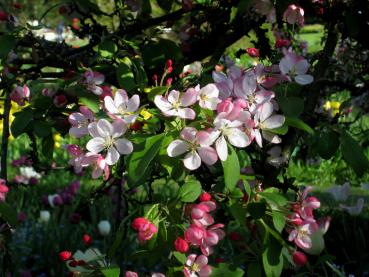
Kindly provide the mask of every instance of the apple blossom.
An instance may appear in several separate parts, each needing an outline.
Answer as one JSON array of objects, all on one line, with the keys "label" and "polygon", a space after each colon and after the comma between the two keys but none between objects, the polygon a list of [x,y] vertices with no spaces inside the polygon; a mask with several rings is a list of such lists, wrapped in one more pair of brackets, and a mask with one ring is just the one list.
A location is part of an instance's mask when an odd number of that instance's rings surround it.
[{"label": "apple blossom", "polygon": [[294,79],[298,84],[302,85],[306,85],[312,83],[314,79],[312,75],[306,74],[310,66],[306,59],[305,59],[301,56],[296,55],[294,52],[285,50],[284,52],[284,56],[281,60],[279,64],[279,66],[281,73],[287,76],[288,80]]},{"label": "apple blossom", "polygon": [[311,248],[313,244],[311,238],[312,234],[318,230],[318,226],[316,222],[311,220],[309,221],[304,221],[299,225],[294,228],[290,233],[288,239],[290,241],[294,241],[295,244],[302,249],[307,249]]},{"label": "apple blossom", "polygon": [[305,25],[304,24],[304,10],[300,7],[293,4],[288,6],[283,15],[283,20],[288,23],[291,24],[297,24],[301,26]]},{"label": "apple blossom", "polygon": [[30,99],[30,90],[27,85],[22,86],[18,86],[10,93],[10,97],[12,101],[16,102],[19,106],[24,106],[26,101],[29,101]]},{"label": "apple blossom", "polygon": [[218,97],[219,93],[219,91],[215,84],[209,84],[199,90],[199,105],[200,107],[205,109],[216,110],[217,108],[218,103],[222,102],[221,101]]},{"label": "apple blossom", "polygon": [[151,239],[158,230],[156,226],[148,220],[144,218],[140,217],[141,218],[136,218],[132,223],[132,228],[138,232],[138,240],[141,242],[143,242]]},{"label": "apple blossom", "polygon": [[133,147],[132,143],[128,140],[124,138],[119,138],[126,132],[127,128],[126,123],[121,120],[115,120],[112,125],[107,119],[100,119],[99,121],[88,124],[88,129],[90,134],[93,138],[87,143],[86,147],[91,153],[97,154],[105,150],[108,151],[106,155],[105,160],[108,165],[113,165],[118,161],[121,154],[125,155],[129,154],[133,151]]},{"label": "apple blossom", "polygon": [[231,121],[221,117],[225,116],[222,113],[216,117],[214,121],[215,128],[214,135],[217,138],[215,142],[216,150],[221,161],[227,160],[228,154],[228,149],[226,139],[234,146],[241,148],[248,146],[251,142],[250,138],[239,128],[244,124],[239,120]]},{"label": "apple blossom", "polygon": [[201,165],[201,161],[208,165],[212,165],[216,162],[218,158],[215,150],[210,146],[212,143],[211,136],[212,135],[205,131],[198,131],[192,127],[185,127],[181,132],[180,137],[181,135],[182,140],[177,139],[171,142],[167,148],[167,152],[170,157],[175,157],[182,154],[188,152],[185,156],[183,162],[186,168],[193,170],[198,169]]},{"label": "apple blossom", "polygon": [[104,172],[104,178],[105,180],[109,177],[110,173],[109,167],[106,161],[102,155],[89,152],[82,157],[81,163],[81,166],[86,167],[92,165],[93,170],[92,173],[92,178],[96,179],[99,178]]},{"label": "apple blossom", "polygon": [[83,74],[84,79],[84,83],[86,84],[88,90],[89,90],[95,94],[97,95],[101,95],[103,93],[103,89],[98,85],[101,85],[105,80],[105,76],[102,74],[98,72],[95,72],[90,69]]},{"label": "apple blossom", "polygon": [[128,124],[132,123],[136,120],[137,116],[135,113],[139,107],[140,103],[140,97],[136,94],[129,99],[126,91],[119,89],[116,93],[113,101],[112,97],[108,96],[105,97],[104,100],[105,107],[110,114],[115,118],[117,117],[123,119]]},{"label": "apple blossom", "polygon": [[80,112],[73,113],[69,115],[68,120],[69,122],[72,126],[69,131],[69,134],[78,138],[79,138],[88,134],[88,125],[95,120],[94,114],[88,107],[82,106],[79,109]]},{"label": "apple blossom", "polygon": [[164,115],[169,116],[176,116],[180,118],[187,119],[194,119],[196,115],[193,109],[187,107],[196,103],[198,94],[195,89],[189,89],[181,95],[179,91],[174,90],[170,91],[167,98],[159,95],[155,96],[154,102],[158,108],[162,111]]},{"label": "apple blossom", "polygon": [[196,254],[192,254],[188,256],[184,267],[183,272],[186,277],[195,277],[199,276],[202,277],[206,277],[210,275],[212,271],[211,267],[206,263],[208,263],[208,259],[206,256],[202,255],[198,256],[198,258]]}]

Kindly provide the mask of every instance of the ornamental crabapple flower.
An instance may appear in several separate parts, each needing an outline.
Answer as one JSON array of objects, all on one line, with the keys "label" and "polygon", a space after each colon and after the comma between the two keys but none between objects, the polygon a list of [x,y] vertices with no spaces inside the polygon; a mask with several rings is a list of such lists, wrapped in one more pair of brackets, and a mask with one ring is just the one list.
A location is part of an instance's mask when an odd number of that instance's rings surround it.
[{"label": "ornamental crabapple flower", "polygon": [[224,224],[222,224],[218,223],[213,225],[206,230],[205,230],[202,242],[200,246],[201,250],[204,255],[208,256],[213,253],[213,247],[218,244],[218,242],[224,238],[226,233],[222,230],[220,229],[224,227]]},{"label": "ornamental crabapple flower", "polygon": [[195,277],[199,276],[202,277],[206,277],[210,275],[212,271],[211,267],[207,265],[208,261],[208,258],[204,255],[197,256],[196,254],[192,254],[188,256],[184,267],[183,272],[186,277]]},{"label": "ornamental crabapple flower", "polygon": [[109,221],[107,220],[102,220],[98,223],[98,227],[99,233],[103,236],[108,236],[110,232],[111,228],[111,225]]},{"label": "ornamental crabapple flower", "polygon": [[187,242],[187,241],[180,237],[178,237],[174,242],[175,247],[176,251],[180,252],[181,253],[185,253],[189,250],[189,246]]},{"label": "ornamental crabapple flower", "polygon": [[82,157],[81,166],[86,167],[92,165],[93,170],[92,173],[92,178],[96,179],[99,178],[104,172],[104,177],[105,181],[109,177],[110,173],[109,167],[106,161],[101,154],[96,154],[89,152]]},{"label": "ornamental crabapple flower", "polygon": [[301,26],[305,25],[304,24],[304,10],[300,7],[293,4],[288,6],[283,15],[283,20],[288,23],[291,24],[297,24]]},{"label": "ornamental crabapple flower", "polygon": [[138,232],[138,240],[142,242],[145,241],[150,240],[153,236],[158,230],[156,226],[148,220],[142,217],[141,217],[133,220],[132,224],[132,228]]},{"label": "ornamental crabapple flower", "polygon": [[186,168],[190,170],[195,170],[201,166],[201,161],[208,165],[212,165],[216,162],[218,158],[215,150],[210,146],[212,143],[211,136],[208,132],[204,131],[198,131],[192,127],[185,127],[181,132],[180,137],[181,135],[182,140],[178,139],[171,142],[167,148],[167,152],[170,157],[175,157],[184,153],[188,152],[185,156],[183,162]]},{"label": "ornamental crabapple flower", "polygon": [[93,138],[87,143],[86,147],[91,153],[97,154],[106,149],[107,153],[105,159],[105,160],[108,165],[113,165],[119,160],[120,154],[126,155],[131,153],[133,151],[133,147],[132,143],[128,140],[124,138],[119,138],[126,132],[127,128],[126,123],[122,120],[115,120],[112,124],[105,119],[100,119],[99,121],[88,124],[88,129],[90,134]]},{"label": "ornamental crabapple flower", "polygon": [[80,112],[73,113],[69,115],[68,120],[69,122],[72,126],[69,131],[69,134],[78,138],[79,138],[88,134],[88,125],[95,120],[94,114],[89,108],[84,106],[80,106],[79,110]]},{"label": "ornamental crabapple flower", "polygon": [[164,115],[169,116],[176,116],[185,119],[189,119],[193,120],[196,116],[195,111],[190,108],[186,108],[189,106],[194,104],[197,100],[198,95],[196,90],[192,88],[187,90],[186,92],[181,95],[179,91],[174,90],[170,91],[168,97],[166,98],[160,95],[155,96],[154,102],[158,108],[162,111]]},{"label": "ornamental crabapple flower", "polygon": [[73,156],[67,163],[74,167],[74,171],[76,174],[80,174],[81,173],[83,168],[82,163],[82,162],[85,157],[83,152],[81,149],[78,145],[67,145],[64,147],[67,151],[67,152]]},{"label": "ornamental crabapple flower", "polygon": [[213,224],[214,222],[214,218],[209,214],[210,212],[215,210],[216,206],[215,202],[211,201],[206,201],[208,202],[202,202],[193,206],[191,213],[191,217],[196,225],[201,226],[208,226]]},{"label": "ornamental crabapple flower", "polygon": [[295,227],[290,233],[288,239],[290,241],[294,241],[295,244],[302,249],[307,249],[311,248],[313,244],[311,238],[312,234],[318,230],[318,226],[316,222],[311,220],[309,221],[305,221],[301,223],[301,225]]},{"label": "ornamental crabapple flower", "polygon": [[216,117],[214,121],[215,129],[214,133],[214,137],[217,138],[215,142],[216,151],[221,161],[227,160],[228,154],[228,149],[226,139],[234,146],[241,148],[248,146],[251,142],[250,138],[239,128],[244,124],[239,120],[231,121],[221,117],[225,116],[222,113]]},{"label": "ornamental crabapple flower", "polygon": [[4,179],[0,179],[0,202],[4,202],[6,197],[7,192],[8,194],[9,189],[6,185],[6,183]]},{"label": "ornamental crabapple flower", "polygon": [[204,237],[204,233],[205,231],[204,227],[196,225],[197,224],[192,224],[185,230],[184,234],[185,240],[192,244],[193,245],[197,246],[201,245],[202,241]]},{"label": "ornamental crabapple flower", "polygon": [[237,120],[241,112],[245,108],[249,105],[248,104],[244,99],[239,98],[232,102],[232,98],[228,98],[223,100],[217,105],[217,112],[218,114],[223,113],[225,113],[223,117],[231,121]]},{"label": "ornamental crabapple flower", "polygon": [[29,101],[30,99],[30,91],[27,85],[22,86],[18,86],[10,93],[10,97],[12,101],[16,102],[19,106],[23,106],[25,105],[25,101]]},{"label": "ornamental crabapple flower", "polygon": [[221,101],[218,97],[219,93],[219,91],[215,84],[209,84],[207,85],[201,89],[200,88],[198,99],[199,97],[199,105],[200,107],[205,109],[216,110],[217,108],[218,103],[222,102]]},{"label": "ornamental crabapple flower", "polygon": [[116,118],[118,117],[122,119],[129,124],[134,122],[137,118],[137,114],[133,114],[135,113],[139,107],[140,103],[140,97],[136,94],[129,99],[126,91],[119,89],[116,93],[113,101],[112,97],[108,96],[104,98],[105,109]]},{"label": "ornamental crabapple flower", "polygon": [[306,74],[310,66],[306,59],[305,59],[301,56],[296,55],[294,52],[290,51],[284,51],[284,56],[281,60],[279,64],[279,67],[282,74],[286,75],[290,82],[292,77],[296,82],[297,83],[301,85],[306,85],[312,83],[314,79],[312,75]]},{"label": "ornamental crabapple flower", "polygon": [[102,74],[98,72],[95,72],[90,69],[83,74],[84,79],[84,83],[86,84],[88,90],[89,90],[95,94],[97,95],[101,95],[103,93],[103,89],[98,85],[101,85],[105,80],[105,76]]}]

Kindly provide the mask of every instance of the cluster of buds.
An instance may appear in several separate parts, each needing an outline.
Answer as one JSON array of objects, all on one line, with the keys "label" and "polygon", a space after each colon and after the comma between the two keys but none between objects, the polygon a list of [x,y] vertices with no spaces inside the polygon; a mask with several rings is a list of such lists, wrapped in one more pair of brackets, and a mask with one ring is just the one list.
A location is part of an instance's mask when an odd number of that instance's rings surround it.
[{"label": "cluster of buds", "polygon": [[158,230],[156,226],[148,220],[142,217],[138,217],[140,218],[135,218],[132,223],[132,228],[136,231],[138,232],[138,239],[140,242],[144,242],[150,240]]}]

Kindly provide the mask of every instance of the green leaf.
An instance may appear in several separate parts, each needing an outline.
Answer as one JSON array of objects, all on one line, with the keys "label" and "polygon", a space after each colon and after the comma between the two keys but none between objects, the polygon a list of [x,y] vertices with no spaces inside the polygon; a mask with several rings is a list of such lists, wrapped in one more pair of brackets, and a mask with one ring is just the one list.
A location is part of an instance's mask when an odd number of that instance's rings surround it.
[{"label": "green leaf", "polygon": [[50,135],[52,130],[51,125],[46,122],[41,120],[37,120],[33,122],[33,128],[36,136],[37,136],[41,138],[45,137]]},{"label": "green leaf", "polygon": [[304,102],[302,98],[298,97],[278,97],[278,103],[285,116],[290,117],[297,118],[303,112],[304,108]]},{"label": "green leaf", "polygon": [[265,249],[262,255],[263,264],[266,276],[271,277],[277,277],[281,276],[281,274],[283,267],[283,262],[282,247],[280,243],[272,236],[271,236],[267,232],[266,237],[264,242],[265,244]]},{"label": "green leaf", "polygon": [[273,224],[276,230],[280,233],[281,233],[285,225],[286,221],[285,215],[282,213],[278,211],[273,210],[272,212]]},{"label": "green leaf", "polygon": [[127,58],[126,58],[119,64],[116,71],[118,83],[119,83],[120,87],[128,91],[131,91],[136,88],[136,84],[133,71],[132,72],[131,65],[131,61]]},{"label": "green leaf", "polygon": [[289,126],[297,128],[305,131],[310,134],[314,134],[314,130],[308,125],[301,120],[301,119],[289,117],[286,117],[286,119],[285,124]]},{"label": "green leaf", "polygon": [[200,182],[194,179],[188,181],[180,188],[179,193],[180,200],[183,202],[194,202],[200,195],[202,191],[202,187]]},{"label": "green leaf", "polygon": [[0,60],[6,60],[10,51],[14,48],[16,44],[16,40],[15,36],[6,34],[0,37],[0,46],[1,44],[0,51]]},{"label": "green leaf", "polygon": [[252,277],[261,277],[262,268],[261,267],[259,263],[255,262],[251,263],[250,263],[247,270],[247,276]]},{"label": "green leaf", "polygon": [[152,101],[153,101],[156,95],[161,95],[165,93],[167,91],[168,87],[164,86],[157,86],[159,87],[155,87],[149,91],[151,92],[148,93],[148,98]]},{"label": "green leaf", "polygon": [[365,156],[362,148],[356,140],[352,138],[350,134],[345,131],[343,131],[340,137],[341,143],[341,149],[344,160],[353,168],[355,172],[359,177],[363,175],[364,173],[368,171],[369,167],[369,162],[366,156]]},{"label": "green leaf", "polygon": [[153,192],[153,200],[155,201],[162,202],[166,202],[175,199],[178,195],[179,190],[179,186],[178,183],[173,180],[167,180],[163,178],[162,179],[158,179],[154,181],[151,185]]},{"label": "green leaf", "polygon": [[172,252],[174,257],[182,264],[185,264],[187,259],[185,254],[175,251],[173,252]]},{"label": "green leaf", "polygon": [[0,202],[0,217],[4,219],[6,221],[12,226],[16,226],[18,222],[17,219],[17,214],[14,208],[11,207],[8,203],[4,202]]},{"label": "green leaf", "polygon": [[241,268],[224,263],[219,263],[218,266],[214,267],[212,267],[212,272],[211,276],[214,277],[225,277],[223,276],[232,277],[240,277],[244,276],[244,272]]},{"label": "green leaf", "polygon": [[265,214],[266,210],[266,204],[261,202],[252,202],[247,205],[247,210],[254,219],[258,219],[262,218]]},{"label": "green leaf", "polygon": [[225,186],[228,191],[233,191],[236,186],[237,183],[240,178],[240,166],[239,162],[238,157],[234,149],[231,145],[228,145],[229,151],[230,152],[226,161],[222,161],[223,170],[224,172],[224,176]]},{"label": "green leaf", "polygon": [[[98,96],[94,94],[83,89],[81,90],[75,90],[75,93],[81,103],[89,108],[94,112],[96,113],[99,112],[99,104],[100,104]],[[78,89],[78,87],[74,88],[72,89]]]},{"label": "green leaf", "polygon": [[321,157],[325,159],[329,159],[336,153],[338,148],[339,148],[340,143],[339,138],[339,134],[331,130],[327,130],[329,131],[322,133],[319,137],[317,141],[316,148],[318,153]]},{"label": "green leaf", "polygon": [[112,41],[108,40],[106,40],[102,42],[98,45],[98,51],[100,55],[101,56],[105,58],[109,58],[113,57],[115,53],[118,49],[117,45]]},{"label": "green leaf", "polygon": [[246,209],[242,207],[239,203],[238,204],[237,202],[230,206],[229,205],[229,210],[234,218],[236,219],[240,226],[245,226],[246,214]]},{"label": "green leaf", "polygon": [[15,138],[22,134],[28,125],[33,119],[33,113],[31,109],[25,109],[14,115],[16,116],[11,126],[11,132],[12,134]]},{"label": "green leaf", "polygon": [[165,137],[164,133],[147,138],[142,137],[137,145],[134,145],[134,150],[132,154],[127,158],[127,171],[128,173],[127,178],[129,186],[135,186],[143,183],[147,178],[151,170],[149,168],[151,163],[157,155],[160,149],[162,143]]},{"label": "green leaf", "polygon": [[119,277],[120,273],[120,268],[118,267],[115,267],[111,268],[105,268],[101,269],[101,271],[104,275],[106,277]]},{"label": "green leaf", "polygon": [[272,129],[268,129],[269,132],[281,135],[285,135],[288,131],[288,125],[286,125],[286,122],[284,125],[278,128]]},{"label": "green leaf", "polygon": [[288,200],[282,195],[278,192],[264,192],[266,191],[259,193],[259,195],[265,199],[270,205],[274,205],[279,207],[284,206],[288,203]]},{"label": "green leaf", "polygon": [[53,136],[52,135],[42,138],[42,153],[45,157],[46,159],[51,160],[53,156],[54,147],[54,143]]}]

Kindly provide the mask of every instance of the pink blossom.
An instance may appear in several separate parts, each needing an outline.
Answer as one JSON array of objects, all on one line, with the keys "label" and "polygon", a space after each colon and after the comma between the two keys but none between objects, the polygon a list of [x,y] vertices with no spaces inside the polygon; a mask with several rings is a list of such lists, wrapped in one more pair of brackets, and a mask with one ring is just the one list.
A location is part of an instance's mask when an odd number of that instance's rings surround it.
[{"label": "pink blossom", "polygon": [[184,236],[186,240],[187,241],[193,245],[197,246],[201,245],[203,239],[205,235],[205,231],[206,231],[202,226],[194,225],[196,224],[192,224],[185,230],[184,235]]},{"label": "pink blossom", "polygon": [[84,155],[84,156],[81,162],[80,162],[83,167],[86,167],[92,165],[92,170],[93,168],[92,174],[92,178],[96,179],[99,178],[104,172],[104,177],[105,181],[109,177],[110,173],[109,167],[106,161],[102,155],[89,152]]},{"label": "pink blossom", "polygon": [[6,185],[6,183],[4,179],[0,179],[0,202],[4,202],[6,197],[7,192],[8,194],[9,189]]},{"label": "pink blossom", "polygon": [[284,58],[282,58],[279,64],[279,66],[281,73],[285,75],[288,79],[290,82],[292,78],[293,79],[299,84],[301,85],[305,85],[309,84],[313,82],[313,76],[306,74],[310,66],[310,65],[307,61],[307,60],[291,51],[284,51]]},{"label": "pink blossom", "polygon": [[178,139],[171,142],[167,148],[167,152],[170,157],[175,157],[185,153],[187,153],[184,158],[183,163],[187,169],[194,170],[200,167],[202,162],[208,165],[213,165],[217,161],[218,157],[215,150],[210,146],[213,142],[211,139],[211,134],[205,131],[198,131],[192,127],[186,127],[181,131],[181,135],[182,140]]},{"label": "pink blossom", "polygon": [[198,256],[194,254],[192,254],[187,257],[186,263],[183,270],[185,276],[188,277],[195,277],[199,276],[202,277],[206,277],[210,275],[212,271],[211,267],[208,264],[208,259],[206,256],[202,255]]},{"label": "pink blossom", "polygon": [[121,154],[126,155],[130,154],[133,150],[133,144],[128,140],[120,137],[126,133],[127,127],[125,122],[121,120],[115,120],[112,124],[105,119],[100,119],[99,121],[90,123],[88,126],[89,133],[93,138],[89,140],[86,146],[87,150],[95,154],[99,153],[106,150],[107,152],[105,160],[108,165],[113,165],[118,161]]},{"label": "pink blossom", "polygon": [[315,221],[316,220],[310,221],[305,221],[300,225],[295,227],[290,233],[288,239],[290,241],[294,241],[295,244],[302,249],[307,249],[311,248],[313,244],[312,241],[312,237],[311,239],[312,234],[318,230],[318,226]]},{"label": "pink blossom", "polygon": [[304,24],[304,10],[300,7],[293,4],[288,6],[283,15],[283,20],[288,23],[291,24],[297,24],[301,26],[305,25]]},{"label": "pink blossom", "polygon": [[113,115],[113,118],[119,118],[124,119],[125,122],[129,124],[134,122],[138,116],[135,113],[139,107],[140,103],[140,97],[136,94],[129,98],[125,90],[118,90],[115,95],[114,100],[109,96],[105,96],[104,101],[105,107],[110,114]]},{"label": "pink blossom", "polygon": [[103,93],[103,89],[98,85],[101,85],[105,80],[105,76],[102,74],[98,72],[95,72],[90,69],[83,74],[84,79],[84,83],[86,84],[88,90],[89,90],[95,94],[97,95],[101,95]]},{"label": "pink blossom", "polygon": [[85,157],[83,152],[78,145],[66,145],[65,148],[68,152],[70,154],[73,156],[69,161],[68,163],[72,166],[74,167],[74,171],[76,174],[80,174],[82,172],[83,166],[82,167],[82,162],[84,158]]},{"label": "pink blossom", "polygon": [[69,131],[69,134],[78,138],[79,138],[88,134],[88,125],[95,120],[94,114],[88,107],[82,106],[79,108],[80,112],[73,113],[69,115],[68,120],[69,122],[72,126]]},{"label": "pink blossom", "polygon": [[202,242],[200,246],[201,250],[204,255],[208,256],[213,253],[213,247],[218,244],[218,242],[224,238],[226,233],[222,230],[220,229],[224,227],[224,225],[219,223],[213,225],[207,229],[204,233],[203,241]]},{"label": "pink blossom", "polygon": [[221,113],[225,113],[223,117],[231,121],[237,120],[242,110],[243,111],[248,105],[248,103],[243,99],[240,98],[236,99],[233,103],[231,98],[227,98],[229,99],[224,99],[222,102],[217,105],[217,110],[218,114]]},{"label": "pink blossom", "polygon": [[136,218],[132,223],[132,228],[136,230],[138,233],[138,240],[142,242],[146,241],[151,239],[155,233],[157,233],[158,230],[156,226],[148,220],[144,218],[140,217],[142,218]]},{"label": "pink blossom", "polygon": [[126,277],[139,277],[137,273],[132,271],[126,271],[125,276]]},{"label": "pink blossom", "polygon": [[218,102],[222,101],[218,98],[219,92],[218,88],[213,84],[209,84],[199,90],[198,94],[199,100],[199,105],[201,108],[213,110],[217,109]]},{"label": "pink blossom", "polygon": [[10,97],[12,101],[16,102],[19,106],[24,106],[26,101],[29,101],[30,99],[30,91],[27,85],[22,86],[18,86],[10,93]]},{"label": "pink blossom", "polygon": [[216,206],[215,202],[211,201],[206,201],[208,202],[202,202],[198,204],[193,206],[191,213],[191,216],[195,224],[199,226],[208,226],[214,223],[214,221],[213,217],[209,214],[210,212],[215,210]]},{"label": "pink blossom", "polygon": [[176,116],[180,118],[187,119],[194,119],[196,115],[194,111],[190,108],[186,108],[189,106],[197,102],[198,93],[194,88],[188,90],[182,94],[178,91],[174,90],[170,91],[168,97],[164,97],[159,95],[155,96],[154,102],[158,108],[162,111],[164,115],[169,116]]}]

